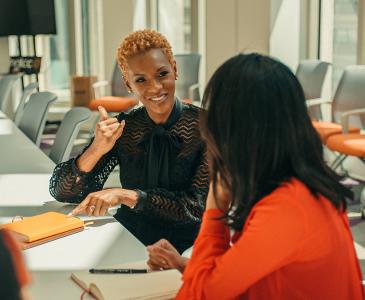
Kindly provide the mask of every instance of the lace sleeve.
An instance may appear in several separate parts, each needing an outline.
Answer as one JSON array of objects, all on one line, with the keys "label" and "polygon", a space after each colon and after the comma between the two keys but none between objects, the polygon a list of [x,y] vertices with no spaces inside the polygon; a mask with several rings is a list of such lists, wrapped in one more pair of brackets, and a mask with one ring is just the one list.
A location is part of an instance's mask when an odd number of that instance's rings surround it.
[{"label": "lace sleeve", "polygon": [[[50,194],[57,200],[61,202],[78,203],[82,201],[89,193],[101,190],[110,173],[118,163],[118,160],[115,155],[115,146],[111,151],[104,155],[98,162],[92,171],[87,173],[79,170],[76,165],[77,158],[73,158],[56,166],[50,180]],[[91,145],[92,140],[89,145],[84,149],[82,153]]]},{"label": "lace sleeve", "polygon": [[201,222],[201,217],[203,213],[209,188],[209,175],[206,155],[202,153],[200,157],[200,163],[198,166],[189,188],[183,191],[170,191],[165,189],[159,188],[143,191],[141,196],[134,210],[141,213],[155,216],[161,219],[168,221],[183,222],[181,223]]}]

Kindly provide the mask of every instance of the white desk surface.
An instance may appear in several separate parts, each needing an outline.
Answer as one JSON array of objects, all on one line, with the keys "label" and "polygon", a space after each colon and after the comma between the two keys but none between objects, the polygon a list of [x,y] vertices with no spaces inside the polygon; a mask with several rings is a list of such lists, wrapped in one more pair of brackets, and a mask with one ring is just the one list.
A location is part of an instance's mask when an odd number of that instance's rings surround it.
[{"label": "white desk surface", "polygon": [[23,132],[10,120],[6,118],[0,118],[0,174],[36,173],[51,173],[55,165],[31,140],[23,134]]},{"label": "white desk surface", "polygon": [[[146,247],[141,243],[111,216],[90,218],[95,222],[83,231],[30,249],[23,251],[28,268],[31,272],[33,282],[30,287],[30,294],[33,300],[60,299],[80,299],[81,289],[69,278],[72,271],[147,259]],[[21,132],[10,119],[0,117],[0,223],[6,223],[11,221],[12,217],[16,215],[29,216],[48,211],[67,213],[75,206],[58,202],[53,199],[48,190],[50,177],[55,164]],[[81,217],[87,221],[90,217]]]},{"label": "white desk surface", "polygon": [[[33,282],[30,287],[30,294],[33,299],[55,299],[80,299],[81,290],[69,277],[72,271],[136,261],[147,259],[147,253],[144,245],[139,241],[111,216],[102,217],[80,217],[86,220],[93,220],[94,224],[87,226],[84,231],[32,248],[25,250],[24,254],[28,268],[31,272]],[[10,222],[11,218],[16,215],[28,216],[48,211],[55,211],[67,213],[75,206],[47,200],[52,196],[46,196],[46,202],[42,200],[47,176],[36,176],[33,180],[33,188],[25,192],[25,189],[18,189],[18,193],[6,183],[16,179],[18,175],[12,174],[10,180],[6,174],[3,184],[9,188],[3,190],[2,181],[0,176],[0,223]],[[20,179],[25,176],[20,174]],[[30,203],[25,203],[28,198]]]}]

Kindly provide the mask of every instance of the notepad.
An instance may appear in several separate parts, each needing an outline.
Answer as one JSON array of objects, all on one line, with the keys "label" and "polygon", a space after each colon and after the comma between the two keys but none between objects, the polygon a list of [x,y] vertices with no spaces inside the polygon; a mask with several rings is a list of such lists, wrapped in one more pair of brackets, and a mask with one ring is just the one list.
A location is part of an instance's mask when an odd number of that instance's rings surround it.
[{"label": "notepad", "polygon": [[6,228],[14,232],[22,244],[22,248],[27,249],[74,233],[82,231],[84,228],[84,221],[75,217],[68,217],[64,214],[53,212],[49,212],[29,217],[27,217],[19,221],[16,221],[12,223],[1,225],[2,228]]},{"label": "notepad", "polygon": [[[84,290],[89,293],[98,300],[131,300],[170,299],[174,298],[181,286],[181,274],[176,270],[168,270],[164,271],[158,271],[141,274],[92,274],[86,271],[75,272],[71,274],[71,279],[76,283]],[[131,264],[115,265],[109,268],[146,268],[146,262],[138,262]]]}]

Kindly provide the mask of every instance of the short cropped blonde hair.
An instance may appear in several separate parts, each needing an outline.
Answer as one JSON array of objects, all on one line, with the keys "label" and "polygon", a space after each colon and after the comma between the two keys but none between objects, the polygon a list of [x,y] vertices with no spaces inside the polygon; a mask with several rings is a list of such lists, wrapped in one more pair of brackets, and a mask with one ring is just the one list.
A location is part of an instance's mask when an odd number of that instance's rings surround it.
[{"label": "short cropped blonde hair", "polygon": [[117,53],[117,60],[120,68],[125,79],[126,77],[127,63],[127,59],[137,54],[145,52],[151,49],[161,49],[166,56],[172,66],[174,65],[174,60],[173,55],[172,48],[170,44],[164,36],[160,33],[154,30],[149,29],[145,29],[130,33],[122,42],[118,48]]}]

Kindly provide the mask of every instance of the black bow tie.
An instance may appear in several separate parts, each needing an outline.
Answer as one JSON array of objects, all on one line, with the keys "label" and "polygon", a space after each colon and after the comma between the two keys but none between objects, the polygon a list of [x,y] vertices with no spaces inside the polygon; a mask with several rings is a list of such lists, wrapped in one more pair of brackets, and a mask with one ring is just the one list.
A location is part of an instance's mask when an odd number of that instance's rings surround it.
[{"label": "black bow tie", "polygon": [[159,187],[168,189],[170,186],[170,166],[172,161],[174,160],[181,149],[182,145],[182,141],[180,137],[170,132],[169,129],[177,122],[181,115],[182,109],[182,104],[179,99],[176,99],[174,107],[167,121],[163,126],[159,124],[154,126],[151,131],[147,132],[141,139],[138,144],[140,146],[144,149],[147,154],[147,160],[145,173],[146,179],[145,181],[147,184],[146,188],[154,188]]}]

